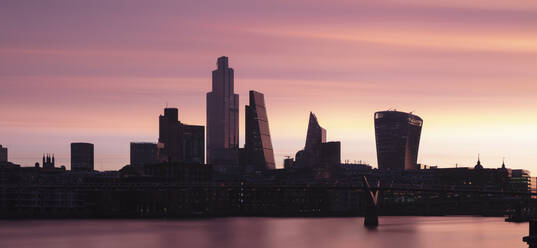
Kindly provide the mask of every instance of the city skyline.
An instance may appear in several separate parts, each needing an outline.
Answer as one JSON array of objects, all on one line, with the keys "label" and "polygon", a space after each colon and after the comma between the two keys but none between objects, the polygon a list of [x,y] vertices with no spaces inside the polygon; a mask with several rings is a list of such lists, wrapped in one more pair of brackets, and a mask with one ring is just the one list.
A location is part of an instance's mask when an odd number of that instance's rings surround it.
[{"label": "city skyline", "polygon": [[[129,145],[131,141],[157,141],[159,124],[154,118],[166,104],[179,107],[185,123],[205,125],[205,94],[210,88],[210,73],[216,57],[226,55],[232,59],[240,102],[246,104],[249,89],[265,93],[277,168],[281,168],[284,156],[291,156],[303,146],[307,125],[307,112],[314,111],[326,129],[330,130],[328,139],[341,141],[342,160],[364,160],[376,166],[376,158],[372,112],[394,108],[407,112],[413,111],[427,122],[422,132],[418,163],[451,167],[457,164],[472,167],[480,152],[484,167],[499,168],[504,156],[507,165],[534,171],[532,148],[537,145],[535,130],[537,126],[535,69],[536,38],[532,29],[537,25],[536,4],[529,1],[512,2],[496,1],[442,1],[433,3],[416,0],[406,4],[394,0],[389,3],[352,3],[344,1],[285,3],[281,1],[255,6],[245,2],[239,11],[218,3],[221,12],[206,9],[202,4],[191,3],[180,6],[168,1],[158,10],[159,19],[144,13],[144,3],[133,1],[127,7],[119,3],[94,2],[81,5],[8,2],[0,10],[1,25],[7,34],[0,39],[0,85],[1,144],[9,149],[9,160],[27,166],[40,161],[43,152],[56,153],[56,164],[70,166],[69,143],[86,142],[95,144],[95,170],[118,169],[129,162]],[[239,131],[244,129],[244,114],[241,103],[239,107]],[[122,10],[133,14],[123,19]],[[92,8],[99,10],[99,15],[93,15]],[[65,23],[72,16],[82,17]],[[238,145],[245,144],[242,134]]]},{"label": "city skyline", "polygon": [[[222,70],[220,68],[224,69],[228,69],[228,57],[224,56],[219,57],[217,62],[218,68],[217,70],[213,71],[213,75],[216,71]],[[369,160],[355,159],[354,160],[345,158],[344,161],[352,163],[365,163],[373,165],[378,168],[378,164],[377,161],[370,162]],[[60,159],[57,165],[60,166],[64,166],[70,169],[70,166],[66,165],[73,162],[70,160],[62,159],[62,155],[60,152]],[[276,161],[276,168],[283,168],[283,160],[284,158],[291,155],[286,154],[281,157],[285,157],[280,161]],[[317,122],[317,117],[310,111],[308,128],[306,128],[306,131],[309,130],[309,126],[311,125],[312,117],[313,116],[315,122]],[[426,162],[422,162],[418,160],[418,164],[425,164],[429,166],[449,167],[449,165],[445,166],[440,165],[436,164],[431,164]],[[231,89],[233,89],[234,83],[233,69],[229,68],[231,71]],[[502,166],[505,160],[505,157],[502,157],[501,160],[502,164],[499,166],[492,165],[487,168],[498,168]],[[239,146],[245,144],[245,137],[238,135],[240,137],[239,139],[242,143],[236,144]],[[469,165],[456,163],[456,166],[474,167],[473,166],[471,161]],[[385,110],[379,112],[390,112],[394,111],[398,112],[396,108],[392,109]],[[103,168],[101,159],[101,166],[98,170],[108,170],[108,168]],[[324,132],[323,136],[326,140],[326,129],[321,128]],[[29,166],[34,162],[32,162],[28,164],[20,163],[24,166]],[[243,125],[244,125],[244,118],[240,118]],[[202,127],[206,127],[206,123],[202,123]],[[238,146],[237,148],[237,164],[238,162]],[[132,142],[141,142],[139,141],[130,141],[129,144],[132,144]],[[238,95],[239,94],[234,94],[236,100]],[[378,154],[374,154],[376,155],[376,160],[378,160]],[[64,163],[61,161],[67,161],[70,163]],[[129,163],[126,163],[119,166],[120,167]],[[220,84],[222,82],[217,81],[217,84]],[[77,143],[75,140],[70,143]],[[213,88],[215,83],[213,79]],[[11,162],[17,162],[15,159]],[[164,110],[168,110],[167,106]],[[307,144],[307,136],[305,139]],[[69,152],[68,156],[72,156]],[[373,132],[375,132],[374,127],[373,128]],[[159,140],[158,135],[157,136],[157,140]],[[404,111],[399,113],[405,113]],[[291,152],[288,154],[292,154],[292,150]],[[129,152],[129,158],[131,156]],[[214,79],[214,74],[212,78]],[[167,105],[169,103],[166,103],[166,107]],[[239,131],[237,134],[241,133]],[[177,108],[174,109],[177,111]],[[162,115],[159,117],[162,118]],[[208,146],[206,149],[208,150]],[[112,168],[112,170],[114,169],[116,168]],[[239,109],[241,108],[236,108]],[[158,134],[158,129],[157,132]],[[84,141],[87,142],[89,141]],[[117,165],[119,164],[114,164]]]}]

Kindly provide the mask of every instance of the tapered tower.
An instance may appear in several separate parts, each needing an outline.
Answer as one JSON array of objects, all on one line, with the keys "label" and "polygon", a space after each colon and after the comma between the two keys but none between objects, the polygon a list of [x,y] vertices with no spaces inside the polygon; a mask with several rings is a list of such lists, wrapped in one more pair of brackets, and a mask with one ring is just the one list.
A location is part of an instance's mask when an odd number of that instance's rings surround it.
[{"label": "tapered tower", "polygon": [[239,95],[234,93],[234,70],[228,66],[228,58],[224,56],[217,59],[217,69],[212,72],[212,91],[207,93],[207,163],[211,164],[226,165],[234,165],[238,164],[239,121]]},{"label": "tapered tower", "polygon": [[274,156],[270,133],[266,107],[263,94],[255,91],[249,91],[249,104],[245,108],[245,148],[248,159],[248,164],[254,166],[256,170],[275,169],[275,165]]}]

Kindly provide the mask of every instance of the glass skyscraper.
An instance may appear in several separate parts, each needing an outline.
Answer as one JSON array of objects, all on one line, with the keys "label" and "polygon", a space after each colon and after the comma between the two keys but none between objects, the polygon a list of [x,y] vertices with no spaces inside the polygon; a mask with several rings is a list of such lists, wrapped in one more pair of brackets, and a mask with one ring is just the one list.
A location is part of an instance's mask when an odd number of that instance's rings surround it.
[{"label": "glass skyscraper", "polygon": [[321,143],[327,142],[326,141],[326,129],[322,128],[319,124],[316,116],[311,112],[310,113],[306,141],[304,150],[308,151],[309,150],[315,150],[317,153],[320,148]]},{"label": "glass skyscraper", "polygon": [[94,171],[94,145],[90,143],[71,143],[71,171]]},{"label": "glass skyscraper", "polygon": [[255,167],[255,170],[275,169],[275,165],[274,156],[270,133],[264,98],[264,94],[254,91],[249,91],[249,104],[245,108],[245,149],[248,159],[247,164]]},{"label": "glass skyscraper", "polygon": [[378,169],[406,170],[417,169],[417,162],[420,138],[423,120],[414,114],[395,111],[381,111],[375,113],[374,118],[378,165]]},{"label": "glass skyscraper", "polygon": [[217,59],[217,69],[212,72],[212,91],[207,93],[207,164],[234,165],[238,164],[239,123],[239,95],[234,93],[234,70],[228,66],[228,58],[224,56]]},{"label": "glass skyscraper", "polygon": [[295,167],[315,167],[321,164],[321,148],[322,144],[326,142],[326,129],[322,128],[318,122],[317,118],[311,111],[310,113],[308,127],[305,145],[304,149],[298,152],[295,157],[296,161]]}]

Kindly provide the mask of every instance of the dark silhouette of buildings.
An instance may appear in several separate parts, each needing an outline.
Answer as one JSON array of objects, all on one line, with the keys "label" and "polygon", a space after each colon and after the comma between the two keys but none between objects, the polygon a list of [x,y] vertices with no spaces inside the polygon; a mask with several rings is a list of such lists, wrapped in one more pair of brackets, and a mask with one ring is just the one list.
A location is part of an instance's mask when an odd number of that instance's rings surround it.
[{"label": "dark silhouette of buildings", "polygon": [[321,144],[326,141],[326,130],[320,126],[316,117],[311,111],[310,113],[308,125],[307,135],[304,149],[296,153],[295,160],[295,166],[300,168],[303,167],[314,167],[317,163],[320,157]]},{"label": "dark silhouette of buildings", "polygon": [[284,169],[289,169],[293,168],[295,163],[294,159],[289,156],[285,159],[284,160]]},{"label": "dark silhouette of buildings", "polygon": [[481,163],[480,158],[480,156],[478,156],[478,160],[475,166],[474,165],[474,169],[484,169],[484,168]]},{"label": "dark silhouette of buildings", "polygon": [[320,154],[320,163],[324,165],[339,165],[341,162],[341,143],[339,142],[324,142],[326,143],[321,143]]},{"label": "dark silhouette of buildings", "polygon": [[[56,169],[54,155],[43,155],[43,166],[25,167],[7,162],[7,148],[0,146],[0,218],[27,217],[144,217],[224,216],[366,216],[366,223],[376,223],[377,214],[394,215],[419,215],[478,214],[503,216],[506,210],[526,204],[527,208],[537,209],[536,195],[528,194],[537,192],[535,177],[530,177],[529,171],[508,169],[503,162],[501,168],[484,168],[479,157],[475,167],[438,168],[424,165],[418,166],[417,161],[422,119],[414,115],[395,111],[375,112],[375,129],[379,170],[362,163],[341,163],[341,142],[326,142],[326,130],[321,127],[315,115],[310,113],[305,147],[296,154],[296,161],[289,157],[284,160],[284,169],[275,170],[274,157],[263,93],[250,91],[250,101],[245,113],[246,127],[245,147],[238,150],[238,96],[233,91],[233,69],[229,68],[226,56],[218,60],[218,69],[213,72],[213,90],[207,94],[208,151],[209,165],[204,164],[204,126],[187,125],[179,122],[177,108],[166,108],[159,118],[159,143],[130,143],[131,163],[118,171],[79,173],[74,171],[93,171],[93,145],[86,143],[71,143],[71,172],[61,166]],[[252,165],[253,170],[221,170],[214,167],[233,168],[240,158],[241,165]],[[377,206],[377,199],[383,203]]]},{"label": "dark silhouette of buildings", "polygon": [[94,171],[94,145],[90,143],[71,143],[71,171]]},{"label": "dark silhouette of buildings", "polygon": [[316,116],[311,112],[310,113],[308,127],[306,141],[304,150],[319,150],[321,143],[327,142],[326,141],[326,129],[322,128],[319,124]]},{"label": "dark silhouette of buildings", "polygon": [[212,168],[210,165],[206,165],[186,163],[160,163],[156,164],[147,164],[143,166],[143,175],[148,176],[154,177],[159,182],[171,181],[183,184],[197,184],[210,182],[212,178]]},{"label": "dark silhouette of buildings", "polygon": [[157,144],[153,143],[145,142],[130,142],[130,165],[139,166],[149,164],[154,164],[158,163],[158,153]]},{"label": "dark silhouette of buildings", "polygon": [[43,155],[42,162],[43,160],[42,166],[43,164],[43,168],[48,169],[53,169],[55,166],[55,160],[54,155],[50,156],[50,154],[46,154],[48,155]]},{"label": "dark silhouette of buildings", "polygon": [[529,191],[534,193],[537,192],[536,178],[530,176],[530,172],[528,170],[518,169],[515,169],[511,170],[507,170],[510,171],[510,183],[512,186],[513,190],[518,191]]},{"label": "dark silhouette of buildings", "polygon": [[245,106],[245,146],[244,151],[247,158],[246,161],[247,164],[254,167],[255,170],[275,169],[275,165],[274,156],[265,103],[263,94],[255,91],[249,91],[249,105]]},{"label": "dark silhouette of buildings", "polygon": [[417,169],[417,161],[420,137],[423,120],[419,117],[410,113],[394,111],[381,111],[375,113],[374,118],[378,165],[378,169],[407,170]]},{"label": "dark silhouette of buildings", "polygon": [[212,72],[212,91],[207,93],[207,161],[209,164],[222,165],[234,165],[238,164],[239,121],[239,95],[234,93],[234,70],[228,66],[228,57],[220,57],[217,61],[218,68]]},{"label": "dark silhouette of buildings", "polygon": [[178,119],[178,108],[164,108],[164,115],[159,115],[159,123],[158,156],[160,161],[164,161],[175,162],[183,161],[184,157],[182,152],[183,150],[183,134],[182,127]]},{"label": "dark silhouette of buildings", "polygon": [[86,173],[73,173],[62,168],[23,167],[9,163],[0,167],[0,218],[72,217],[77,218],[153,217],[214,216],[355,216],[367,214],[369,204],[366,180],[376,188],[380,179],[384,188],[378,197],[382,203],[377,210],[379,215],[472,215],[503,216],[506,209],[522,204],[537,207],[537,201],[530,198],[530,185],[526,171],[497,168],[474,169],[466,167],[418,170],[395,170],[381,171],[362,164],[343,164],[325,169],[267,170],[250,173],[224,174],[214,171],[210,165],[179,163],[162,163],[141,166],[136,170],[129,165],[118,171]]},{"label": "dark silhouette of buildings", "polygon": [[164,115],[159,116],[159,129],[158,152],[158,159],[162,162],[177,162],[204,163],[204,126],[188,125],[181,123],[178,119],[178,108],[165,108]]},{"label": "dark silhouette of buildings", "polygon": [[307,168],[324,167],[332,165],[339,165],[341,161],[341,148],[340,142],[326,142],[326,130],[319,125],[317,118],[311,111],[310,114],[306,140],[304,149],[296,153],[294,166],[301,168]]},{"label": "dark silhouette of buildings", "polygon": [[0,163],[4,162],[8,162],[8,151],[7,147],[2,147],[4,146],[0,145]]},{"label": "dark silhouette of buildings", "polygon": [[183,124],[183,130],[184,146],[183,144],[184,152],[184,163],[200,164],[204,164],[205,160],[205,126],[189,125]]}]

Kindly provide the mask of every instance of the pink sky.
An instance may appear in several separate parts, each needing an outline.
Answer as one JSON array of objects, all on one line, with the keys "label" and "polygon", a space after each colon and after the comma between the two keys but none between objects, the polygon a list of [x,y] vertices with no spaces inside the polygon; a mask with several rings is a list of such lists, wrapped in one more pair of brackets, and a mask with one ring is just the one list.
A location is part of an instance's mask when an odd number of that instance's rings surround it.
[{"label": "pink sky", "polygon": [[93,142],[96,147],[96,170],[118,169],[129,162],[129,141],[157,141],[158,117],[166,103],[180,109],[180,120],[190,124],[205,124],[205,93],[211,89],[211,73],[219,56],[229,56],[231,65],[235,70],[235,83],[241,106],[241,141],[244,136],[243,115],[249,89],[265,93],[277,165],[281,167],[284,155],[292,155],[304,146],[309,111],[316,113],[321,125],[328,130],[328,139],[342,141],[342,159],[367,161],[376,166],[373,121],[373,112],[390,108],[413,112],[425,119],[418,162],[448,168],[457,164],[473,166],[479,152],[486,167],[499,167],[504,156],[509,167],[537,170],[533,162],[537,145],[537,32],[537,2],[530,0],[507,1],[493,0],[466,1],[458,0],[322,1],[246,1],[8,1],[0,2],[0,144],[8,147],[11,161],[31,166],[44,153],[56,153],[59,164],[69,165],[69,143],[73,141]]}]

